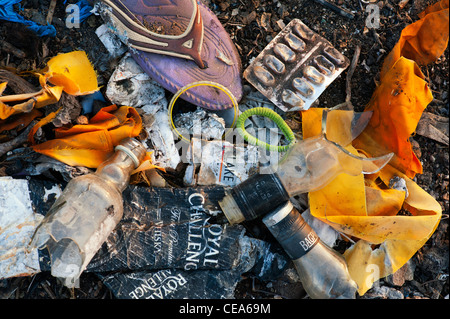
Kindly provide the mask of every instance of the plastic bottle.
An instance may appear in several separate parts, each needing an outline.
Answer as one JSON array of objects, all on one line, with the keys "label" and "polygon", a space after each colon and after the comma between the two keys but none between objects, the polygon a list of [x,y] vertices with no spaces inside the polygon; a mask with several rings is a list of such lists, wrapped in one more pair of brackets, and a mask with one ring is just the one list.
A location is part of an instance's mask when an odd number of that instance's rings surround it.
[{"label": "plastic bottle", "polygon": [[357,286],[348,273],[347,265],[343,257],[337,252],[323,243],[312,228],[307,224],[298,211],[293,206],[290,201],[280,206],[274,211],[263,218],[263,222],[278,241],[292,260],[299,275],[303,286],[305,290],[312,299],[354,299],[356,294]]},{"label": "plastic bottle", "polygon": [[77,286],[79,277],[86,266],[121,219],[123,214],[123,204],[122,193],[129,183],[130,176],[133,170],[138,167],[146,153],[145,147],[135,139],[126,138],[115,148],[115,153],[98,167],[95,173],[85,175],[74,178],[68,183],[63,192],[53,205],[35,232],[30,245],[34,247],[42,248],[46,246],[50,254],[51,262],[51,274],[63,281],[64,285],[70,288]]},{"label": "plastic bottle", "polygon": [[376,158],[362,158],[350,153],[337,144],[328,140],[323,134],[316,138],[310,138],[296,141],[292,147],[288,150],[278,165],[273,166],[264,171],[253,175],[243,182],[226,192],[226,196],[219,203],[226,217],[231,224],[239,223],[245,220],[253,220],[270,212],[293,196],[302,193],[318,190],[326,185],[341,173],[356,175],[363,173],[374,173],[380,170],[392,157],[392,153]]}]

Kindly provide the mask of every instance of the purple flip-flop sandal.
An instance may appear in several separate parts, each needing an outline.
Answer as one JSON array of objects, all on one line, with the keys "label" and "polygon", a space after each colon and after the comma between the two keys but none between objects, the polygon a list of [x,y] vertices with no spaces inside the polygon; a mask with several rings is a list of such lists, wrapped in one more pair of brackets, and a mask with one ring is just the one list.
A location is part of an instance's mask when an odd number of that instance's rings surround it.
[{"label": "purple flip-flop sandal", "polygon": [[[208,81],[220,84],[227,88],[238,102],[242,97],[242,79],[241,61],[234,44],[214,13],[199,0],[103,0],[111,9],[108,14],[110,22],[116,31],[127,43],[130,48],[130,52],[138,64],[156,81],[169,91],[175,93],[185,86],[198,81]],[[225,92],[210,86],[198,86],[187,91],[180,97],[189,102],[210,110],[221,110],[233,107],[233,103]]]}]

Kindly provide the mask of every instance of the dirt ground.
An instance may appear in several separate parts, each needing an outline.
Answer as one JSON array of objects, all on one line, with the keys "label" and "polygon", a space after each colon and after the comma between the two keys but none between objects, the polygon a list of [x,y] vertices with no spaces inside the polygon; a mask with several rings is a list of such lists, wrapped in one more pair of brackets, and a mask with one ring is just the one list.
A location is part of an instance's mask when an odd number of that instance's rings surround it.
[{"label": "dirt ground", "polygon": [[[436,0],[410,0],[403,9],[399,8],[398,1],[389,0],[376,2],[380,7],[380,25],[379,29],[365,30],[365,22],[367,14],[364,10],[365,4],[359,0],[344,1],[340,0],[329,1],[351,11],[355,15],[352,19],[335,12],[314,1],[306,0],[203,0],[215,12],[235,43],[242,60],[243,71],[280,30],[280,21],[287,25],[293,18],[299,18],[312,29],[328,40],[351,60],[357,45],[361,47],[358,66],[351,79],[351,101],[357,111],[362,111],[371,97],[376,86],[382,61],[391,50],[399,38],[401,30],[407,25],[418,20],[418,13]],[[363,298],[385,299],[402,298],[448,299],[449,289],[448,269],[449,257],[448,213],[449,209],[449,154],[448,146],[426,137],[415,134],[412,138],[419,158],[423,165],[423,174],[416,176],[415,181],[442,205],[443,217],[435,233],[402,270],[403,278],[400,273],[381,280],[379,284],[384,289],[371,289]],[[0,37],[25,52],[26,58],[20,58],[0,48],[0,67],[14,68],[20,71],[41,68],[47,59],[59,53],[80,49],[86,51],[98,73],[99,85],[106,84],[114,69],[116,61],[109,61],[104,58],[107,54],[94,32],[103,22],[99,16],[90,16],[79,29],[66,29],[65,24],[65,6],[59,0],[52,20],[58,35],[53,38],[39,38],[27,32],[20,25],[0,21]],[[80,289],[66,289],[47,273],[41,273],[34,276],[0,280],[0,299],[114,299],[113,295],[94,274],[83,274]],[[285,278],[263,283],[250,275],[243,278],[236,288],[236,297],[245,299],[304,298],[305,293],[300,284]],[[448,87],[449,64],[448,48],[436,62],[422,68],[434,96],[426,111],[449,119]],[[346,97],[346,70],[320,97],[319,106],[328,107],[344,102]],[[22,12],[27,18],[37,20],[45,18],[50,1],[24,0],[21,4],[26,10]],[[0,161],[0,175],[6,175],[6,164]],[[67,1],[67,5],[77,1]],[[262,27],[262,19],[267,22]]]}]

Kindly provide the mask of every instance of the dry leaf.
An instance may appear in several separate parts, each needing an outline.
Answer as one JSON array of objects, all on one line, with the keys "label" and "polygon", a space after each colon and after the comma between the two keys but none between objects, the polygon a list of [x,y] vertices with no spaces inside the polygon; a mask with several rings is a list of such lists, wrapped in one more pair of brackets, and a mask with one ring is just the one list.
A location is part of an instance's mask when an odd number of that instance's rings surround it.
[{"label": "dry leaf", "polygon": [[424,112],[417,126],[416,130],[416,134],[429,138],[444,144],[448,146],[449,144],[449,118],[436,115],[428,112]]}]

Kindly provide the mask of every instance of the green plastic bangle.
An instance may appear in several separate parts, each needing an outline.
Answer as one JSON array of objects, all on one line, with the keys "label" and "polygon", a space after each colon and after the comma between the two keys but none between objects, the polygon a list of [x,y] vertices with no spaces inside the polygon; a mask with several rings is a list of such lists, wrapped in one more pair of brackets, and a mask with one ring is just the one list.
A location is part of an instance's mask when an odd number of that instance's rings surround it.
[{"label": "green plastic bangle", "polygon": [[[267,150],[272,151],[284,152],[288,150],[295,142],[295,136],[291,129],[286,123],[281,116],[271,109],[263,107],[257,107],[248,110],[242,113],[238,118],[236,122],[236,128],[239,134],[250,144],[258,146],[263,147]],[[245,129],[244,123],[246,119],[253,115],[257,115],[266,117],[271,119],[281,130],[289,142],[289,144],[284,146],[272,145],[264,142],[249,134]]]}]

